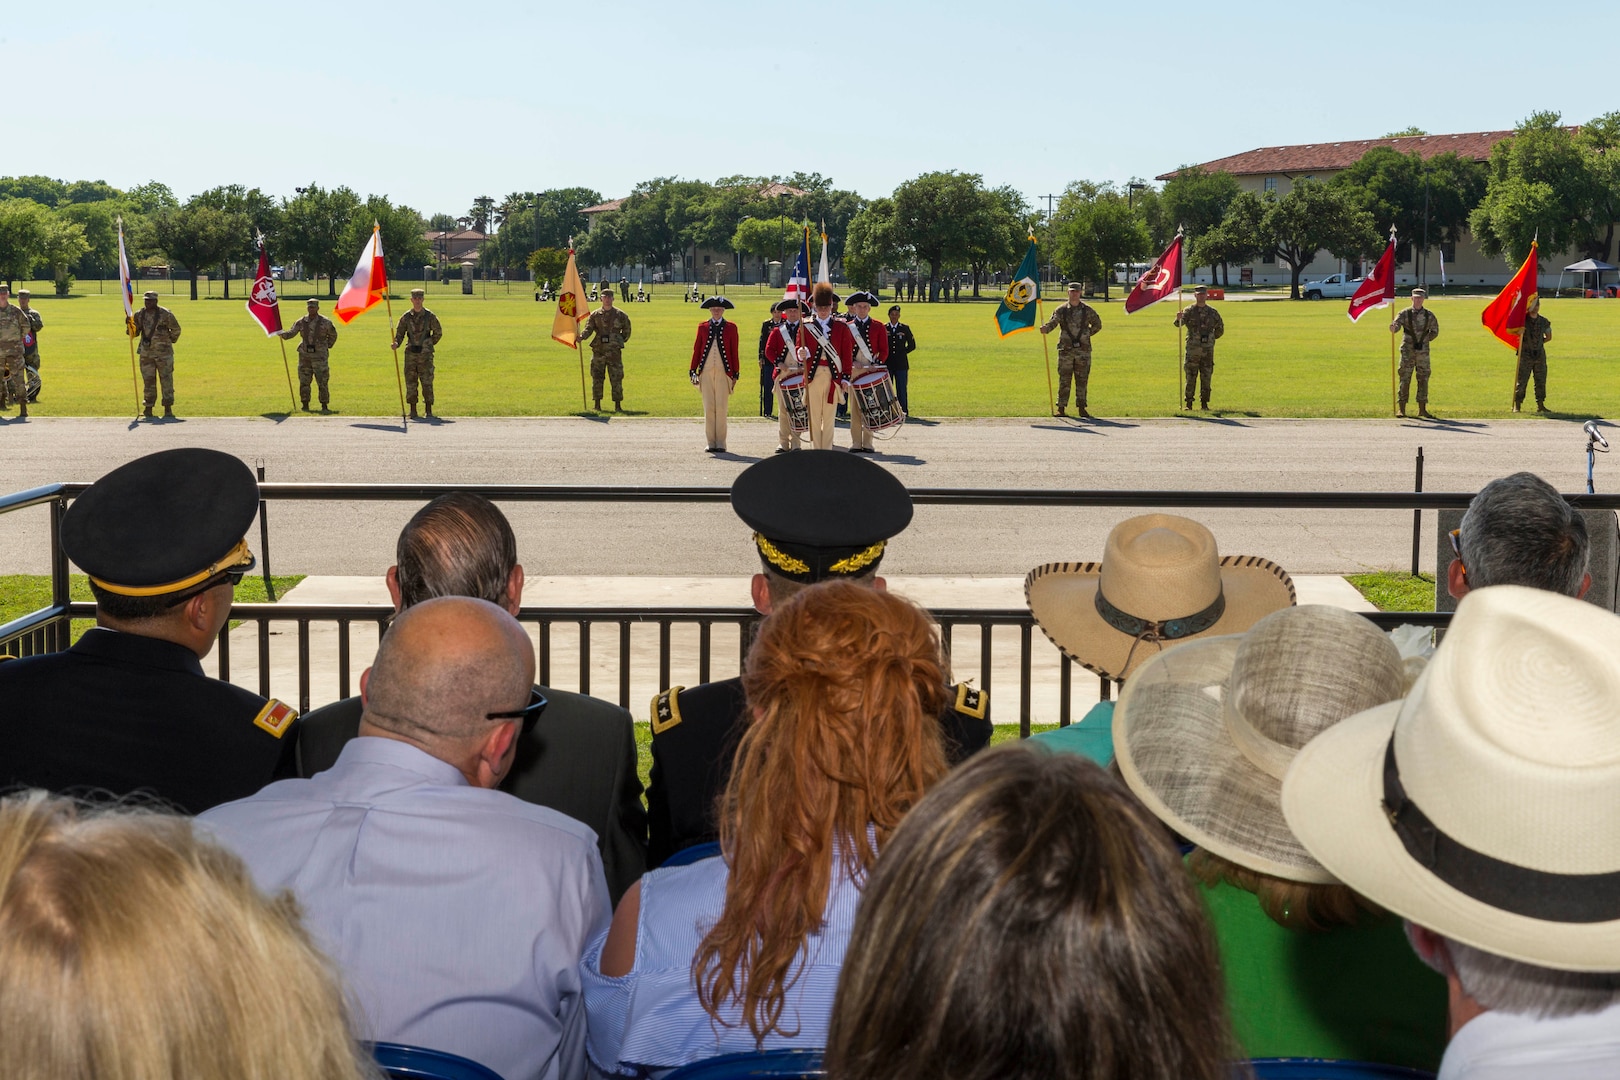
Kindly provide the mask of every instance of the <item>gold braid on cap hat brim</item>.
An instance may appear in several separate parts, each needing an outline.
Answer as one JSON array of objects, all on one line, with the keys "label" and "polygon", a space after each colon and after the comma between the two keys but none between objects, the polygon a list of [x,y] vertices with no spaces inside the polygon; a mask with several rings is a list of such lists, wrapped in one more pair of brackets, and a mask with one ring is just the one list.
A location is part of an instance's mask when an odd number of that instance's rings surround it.
[{"label": "gold braid on cap hat brim", "polygon": [[852,574],[857,573],[878,560],[885,551],[886,541],[879,541],[862,551],[834,562],[829,568],[829,572],[836,574]]},{"label": "gold braid on cap hat brim", "polygon": [[757,531],[754,535],[754,540],[761,555],[769,565],[785,573],[794,574],[808,574],[810,570],[808,563],[782,551]]},{"label": "gold braid on cap hat brim", "polygon": [[201,583],[221,572],[252,565],[252,556],[245,537],[220,559],[203,570],[176,581],[154,586],[132,586],[116,584],[91,575],[89,580],[106,591],[120,595],[135,597],[150,597],[178,592]]}]

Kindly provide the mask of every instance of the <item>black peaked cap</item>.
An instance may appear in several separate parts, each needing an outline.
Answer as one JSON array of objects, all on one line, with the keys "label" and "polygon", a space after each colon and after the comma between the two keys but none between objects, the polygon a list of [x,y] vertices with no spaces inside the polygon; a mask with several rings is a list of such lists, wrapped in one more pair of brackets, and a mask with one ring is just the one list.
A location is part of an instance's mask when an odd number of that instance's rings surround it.
[{"label": "black peaked cap", "polygon": [[253,565],[251,553],[229,559],[228,565],[219,565],[241,544],[258,508],[258,487],[252,471],[237,457],[208,448],[179,448],[143,456],[106,474],[73,502],[64,517],[61,536],[62,549],[75,564],[112,591],[144,595],[180,591],[207,578],[190,581],[200,573]]},{"label": "black peaked cap", "polygon": [[755,543],[766,563],[784,577],[803,583],[858,575],[871,569],[882,556],[884,543],[905,529],[913,517],[911,498],[904,485],[883,467],[843,451],[805,450],[766,458],[742,472],[732,486],[731,501],[736,514],[755,532]]}]

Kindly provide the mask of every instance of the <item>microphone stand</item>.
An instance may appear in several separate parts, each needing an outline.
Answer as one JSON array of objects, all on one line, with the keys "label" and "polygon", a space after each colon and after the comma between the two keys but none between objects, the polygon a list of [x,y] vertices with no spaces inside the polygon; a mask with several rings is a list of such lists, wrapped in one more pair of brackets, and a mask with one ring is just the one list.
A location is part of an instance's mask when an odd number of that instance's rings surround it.
[{"label": "microphone stand", "polygon": [[1587,494],[1595,494],[1594,477],[1595,452],[1609,452],[1609,447],[1605,440],[1600,448],[1598,444],[1602,438],[1594,428],[1589,427],[1585,430],[1588,436],[1586,449],[1587,461]]}]

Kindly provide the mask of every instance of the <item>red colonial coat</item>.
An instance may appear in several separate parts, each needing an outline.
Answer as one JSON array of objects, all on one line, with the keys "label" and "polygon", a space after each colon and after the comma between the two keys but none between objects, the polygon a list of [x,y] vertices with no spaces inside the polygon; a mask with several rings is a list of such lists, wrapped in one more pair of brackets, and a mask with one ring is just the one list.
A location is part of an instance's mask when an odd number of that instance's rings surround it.
[{"label": "red colonial coat", "polygon": [[[719,345],[722,359],[728,377],[735,381],[739,376],[739,341],[737,326],[727,319],[721,323],[721,337]],[[689,372],[694,377],[699,373],[710,346],[712,319],[705,319],[697,329]]]},{"label": "red colonial coat", "polygon": [[[866,332],[863,336],[873,360],[879,365],[886,365],[888,357],[888,334],[882,323],[869,318],[865,324]],[[861,334],[861,325],[852,317],[847,324],[852,334]],[[858,357],[858,348],[854,354]]]},{"label": "red colonial coat", "polygon": [[[833,401],[838,383],[850,379],[857,347],[849,326],[836,319],[831,322],[827,338],[838,358],[838,362],[834,364],[821,354],[820,346],[807,327],[814,325],[812,318],[800,321],[796,337],[796,345],[808,349],[810,356],[804,373],[808,382],[813,380],[818,365],[827,365],[831,371],[832,379],[828,389],[828,402]],[[785,346],[779,333],[773,333],[766,347],[767,359],[780,368]]]}]

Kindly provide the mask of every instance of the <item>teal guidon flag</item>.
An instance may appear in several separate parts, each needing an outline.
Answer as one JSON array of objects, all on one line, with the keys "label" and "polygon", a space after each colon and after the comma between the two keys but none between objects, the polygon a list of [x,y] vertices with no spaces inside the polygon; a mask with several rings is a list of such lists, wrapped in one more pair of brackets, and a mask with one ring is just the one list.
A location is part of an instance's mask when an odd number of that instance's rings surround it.
[{"label": "teal guidon flag", "polygon": [[1032,329],[1036,320],[1039,283],[1036,243],[1032,235],[1028,249],[1014,274],[1014,279],[1008,288],[995,314],[1001,337]]}]

